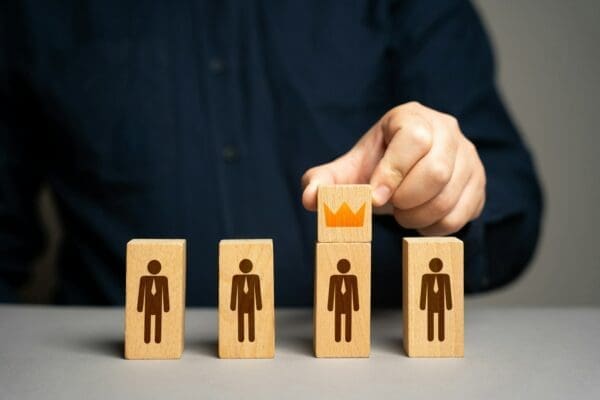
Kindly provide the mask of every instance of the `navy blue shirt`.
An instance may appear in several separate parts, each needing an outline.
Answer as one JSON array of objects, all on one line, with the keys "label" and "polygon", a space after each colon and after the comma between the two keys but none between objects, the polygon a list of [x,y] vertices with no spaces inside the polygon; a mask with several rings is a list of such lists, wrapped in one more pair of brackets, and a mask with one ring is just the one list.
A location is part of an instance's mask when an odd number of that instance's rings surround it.
[{"label": "navy blue shirt", "polygon": [[[498,96],[494,81],[494,63],[488,40],[473,6],[462,0],[367,1],[153,1],[93,0],[76,2],[8,1],[1,7],[0,24],[0,299],[16,301],[16,290],[29,278],[31,260],[42,251],[44,242],[35,205],[41,185],[50,185],[65,231],[59,254],[56,302],[75,304],[118,304],[124,302],[125,244],[132,238],[184,238],[188,240],[187,304],[214,305],[217,299],[217,243],[220,238],[274,238],[275,248],[275,290],[277,305],[308,305],[312,303],[316,216],[302,208],[300,178],[307,168],[326,162],[347,151],[369,127],[393,106],[414,100],[457,117],[466,136],[475,143],[488,173],[487,203],[482,216],[458,233],[466,247],[465,285],[468,292],[485,290],[507,283],[522,270],[530,258],[537,240],[542,201],[531,159]],[[401,302],[401,237],[417,233],[403,230],[390,216],[374,217],[372,264],[373,297],[375,305],[393,305]]]}]

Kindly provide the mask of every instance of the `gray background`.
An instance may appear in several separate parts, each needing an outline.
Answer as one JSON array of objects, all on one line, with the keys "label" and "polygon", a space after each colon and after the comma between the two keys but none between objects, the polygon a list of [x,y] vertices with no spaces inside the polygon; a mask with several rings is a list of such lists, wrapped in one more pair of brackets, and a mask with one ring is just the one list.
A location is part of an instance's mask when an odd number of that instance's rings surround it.
[{"label": "gray background", "polygon": [[[482,14],[496,49],[499,74],[499,86],[508,106],[531,148],[544,186],[546,205],[546,213],[541,243],[532,265],[520,280],[507,288],[472,299],[476,302],[509,305],[568,305],[587,304],[600,305],[600,247],[594,239],[595,227],[600,225],[599,213],[595,206],[600,205],[599,174],[594,168],[593,158],[597,155],[596,120],[600,112],[597,108],[597,96],[600,91],[600,1],[592,0],[476,0],[475,4]],[[60,233],[46,192],[42,197],[43,216],[52,233],[49,252],[36,263],[38,272],[25,294],[30,301],[44,301],[53,283],[51,266]]]},{"label": "gray background", "polygon": [[481,12],[496,49],[499,73],[499,86],[510,110],[533,152],[545,191],[546,212],[541,243],[533,263],[523,277],[510,287],[486,296],[482,301],[497,304],[548,304],[557,305],[588,304],[600,305],[600,246],[594,236],[600,221],[598,207],[600,203],[599,173],[595,168],[599,142],[596,130],[599,115],[598,98],[600,91],[600,2],[596,0],[476,0],[476,4]]}]

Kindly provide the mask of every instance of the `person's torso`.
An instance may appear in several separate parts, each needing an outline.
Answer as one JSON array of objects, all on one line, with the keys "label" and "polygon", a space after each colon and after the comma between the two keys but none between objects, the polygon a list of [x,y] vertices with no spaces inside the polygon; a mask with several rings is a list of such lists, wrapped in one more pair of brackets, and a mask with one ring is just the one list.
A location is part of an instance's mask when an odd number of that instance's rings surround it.
[{"label": "person's torso", "polygon": [[[44,106],[51,120],[45,134],[51,171],[50,182],[66,225],[61,260],[60,297],[63,302],[123,303],[124,295],[124,254],[126,242],[133,237],[186,238],[188,248],[187,303],[191,305],[215,304],[217,297],[217,241],[222,238],[275,238],[275,291],[277,304],[312,304],[316,215],[302,209],[300,179],[305,169],[326,162],[348,150],[369,127],[394,104],[387,31],[373,15],[371,2],[346,4],[317,0],[309,2],[241,2],[187,3],[85,2],[67,13],[48,12],[49,19],[31,29],[37,59],[31,80],[46,102]],[[399,250],[389,251],[390,244],[400,237],[386,232],[396,226],[391,219],[373,235],[388,252],[373,255],[382,261],[379,281],[388,282],[390,274],[399,280]]]}]

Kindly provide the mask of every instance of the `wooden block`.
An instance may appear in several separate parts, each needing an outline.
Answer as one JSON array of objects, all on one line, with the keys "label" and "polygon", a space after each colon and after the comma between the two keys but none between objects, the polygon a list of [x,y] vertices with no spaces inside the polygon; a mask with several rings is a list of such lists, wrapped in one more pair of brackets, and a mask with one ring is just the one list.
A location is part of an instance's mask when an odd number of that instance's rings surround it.
[{"label": "wooden block", "polygon": [[125,359],[177,359],[181,357],[184,345],[185,282],[186,264],[186,241],[177,239],[133,239],[127,243],[127,254],[125,324]]},{"label": "wooden block", "polygon": [[372,220],[371,189],[370,185],[323,185],[318,188],[317,202],[318,206],[318,242],[372,242]]},{"label": "wooden block", "polygon": [[405,351],[409,357],[464,357],[464,321],[463,242],[456,238],[448,237],[430,237],[428,238],[404,238],[403,243],[403,338]]},{"label": "wooden block", "polygon": [[275,348],[273,242],[269,239],[256,239],[252,240],[221,240],[219,244],[219,329],[218,352],[220,358],[274,358]]},{"label": "wooden block", "polygon": [[370,243],[316,243],[316,250],[315,293],[314,308],[314,348],[316,357],[368,357],[370,353],[370,311],[371,247]]}]

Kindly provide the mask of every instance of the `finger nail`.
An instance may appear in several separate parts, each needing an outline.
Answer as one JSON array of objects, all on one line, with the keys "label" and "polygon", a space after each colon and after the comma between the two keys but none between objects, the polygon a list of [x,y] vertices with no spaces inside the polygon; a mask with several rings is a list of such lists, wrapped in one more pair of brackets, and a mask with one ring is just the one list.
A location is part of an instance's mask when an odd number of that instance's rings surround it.
[{"label": "finger nail", "polygon": [[384,185],[380,185],[374,190],[373,195],[373,199],[376,205],[382,205],[386,203],[390,197],[391,191],[388,187]]}]

